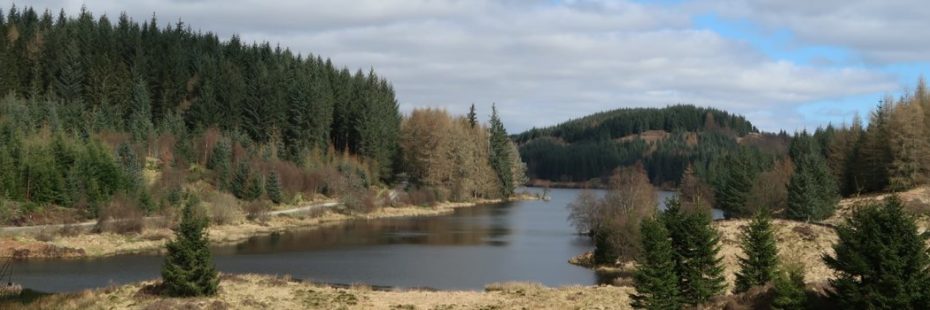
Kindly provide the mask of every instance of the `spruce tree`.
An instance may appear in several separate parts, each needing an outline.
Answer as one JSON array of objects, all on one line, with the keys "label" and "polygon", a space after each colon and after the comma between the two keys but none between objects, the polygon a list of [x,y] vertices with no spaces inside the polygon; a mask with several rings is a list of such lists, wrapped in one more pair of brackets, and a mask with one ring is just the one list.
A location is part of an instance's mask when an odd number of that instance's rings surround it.
[{"label": "spruce tree", "polygon": [[736,154],[729,154],[724,157],[725,168],[720,178],[715,187],[715,195],[718,207],[724,211],[727,217],[740,216],[746,215],[746,204],[748,196],[752,189],[754,176],[747,157],[742,151]]},{"label": "spruce tree", "polygon": [[667,210],[659,217],[669,232],[675,252],[675,270],[679,278],[678,290],[683,301],[694,306],[707,302],[710,298],[723,292],[726,287],[723,271],[722,258],[719,257],[720,246],[719,241],[720,237],[718,232],[712,226],[711,214],[707,210],[699,208],[693,211],[687,211],[681,210],[680,204],[676,197],[666,201]]},{"label": "spruce tree", "polygon": [[678,293],[678,278],[675,272],[675,254],[668,231],[663,225],[654,219],[646,219],[640,224],[642,253],[637,260],[637,268],[633,277],[636,294],[632,295],[632,307],[642,309],[681,309]]},{"label": "spruce tree", "polygon": [[823,256],[824,263],[836,272],[836,278],[830,281],[835,290],[831,295],[841,308],[854,309],[927,309],[930,305],[930,255],[926,244],[930,234],[919,232],[914,218],[906,213],[899,198],[894,195],[886,199],[884,205],[869,205],[856,208],[846,222],[837,228],[838,243],[834,245],[835,254]]},{"label": "spruce tree", "polygon": [[269,176],[266,183],[266,190],[268,197],[272,202],[276,204],[280,204],[283,200],[283,196],[281,191],[279,178],[276,172],[272,171]]},{"label": "spruce tree", "polygon": [[205,230],[208,224],[207,219],[201,215],[196,214],[194,208],[198,206],[198,201],[194,196],[189,198],[183,209],[181,222],[175,230],[176,239],[166,244],[167,252],[162,269],[163,287],[165,293],[171,296],[181,297],[208,296],[216,294],[219,280],[217,272],[213,264],[207,236]]},{"label": "spruce tree", "polygon": [[805,309],[807,301],[806,288],[804,280],[804,265],[798,262],[790,262],[783,265],[781,269],[777,271],[773,280],[773,286],[774,294],[771,309],[796,310]]},{"label": "spruce tree", "polygon": [[789,181],[788,188],[788,201],[787,216],[792,219],[808,221],[822,220],[833,214],[838,198],[836,183],[820,154],[806,154],[796,161],[796,169]]},{"label": "spruce tree", "polygon": [[753,219],[748,226],[743,227],[741,234],[740,246],[744,254],[744,257],[738,257],[738,263],[740,267],[740,271],[736,274],[735,291],[737,293],[743,292],[754,286],[760,286],[772,281],[776,273],[778,258],[776,243],[770,217],[767,210],[762,210]]},{"label": "spruce tree", "polygon": [[214,148],[207,162],[207,168],[213,170],[216,175],[217,181],[217,187],[222,189],[227,188],[227,182],[231,171],[230,166],[231,148],[226,139],[220,139]]},{"label": "spruce tree", "polygon": [[499,117],[495,106],[492,106],[492,113],[490,121],[490,163],[497,175],[500,183],[500,193],[503,198],[508,198],[513,194],[514,188],[512,170],[511,149],[509,143],[510,141],[505,128]]},{"label": "spruce tree", "polygon": [[236,172],[233,178],[230,183],[230,190],[233,195],[240,199],[246,199],[249,195],[249,187],[250,183],[251,175],[250,169],[246,163],[240,163]]},{"label": "spruce tree", "polygon": [[478,123],[475,105],[471,104],[468,115],[467,114],[467,119],[471,128],[475,128],[476,127]]}]

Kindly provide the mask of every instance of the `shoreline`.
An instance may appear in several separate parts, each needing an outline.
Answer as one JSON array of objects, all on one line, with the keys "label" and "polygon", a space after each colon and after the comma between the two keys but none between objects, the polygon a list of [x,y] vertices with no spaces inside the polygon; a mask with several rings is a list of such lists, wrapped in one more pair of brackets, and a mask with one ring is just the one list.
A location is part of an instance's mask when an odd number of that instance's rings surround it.
[{"label": "shoreline", "polygon": [[[24,234],[0,237],[0,258],[25,259],[77,259],[106,257],[119,255],[160,253],[167,242],[173,238],[173,231],[166,224],[161,227],[147,227],[139,233],[121,234],[107,232],[101,233],[81,233],[71,236],[53,236],[51,240],[43,241],[40,235]],[[526,195],[522,195],[508,199],[479,200],[471,202],[444,202],[431,207],[412,206],[392,207],[385,207],[366,214],[346,214],[327,209],[316,215],[279,213],[269,216],[263,221],[241,219],[233,223],[221,225],[211,224],[207,230],[211,246],[221,246],[239,243],[253,237],[262,236],[294,230],[315,229],[337,225],[354,220],[367,220],[406,217],[439,216],[453,213],[457,208],[472,207],[509,201],[530,200],[537,198]]]},{"label": "shoreline", "polygon": [[364,285],[336,286],[292,279],[288,276],[277,276],[253,274],[221,274],[218,295],[209,297],[183,298],[166,297],[157,294],[159,280],[149,280],[104,288],[71,293],[56,293],[40,296],[30,300],[0,300],[0,307],[14,309],[248,309],[521,309],[564,309],[568,308],[629,309],[630,296],[633,292],[632,287],[577,285],[558,287],[548,287],[537,283],[519,282],[489,283],[481,290],[432,291],[423,289],[386,289]]}]

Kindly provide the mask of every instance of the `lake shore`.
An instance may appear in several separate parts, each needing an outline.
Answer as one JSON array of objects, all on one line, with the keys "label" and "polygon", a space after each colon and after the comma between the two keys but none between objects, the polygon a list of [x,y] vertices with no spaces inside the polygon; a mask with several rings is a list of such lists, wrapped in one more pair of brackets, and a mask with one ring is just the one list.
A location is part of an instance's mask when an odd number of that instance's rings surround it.
[{"label": "lake shore", "polygon": [[[825,285],[833,276],[833,271],[824,264],[822,256],[834,254],[833,245],[839,240],[834,227],[843,223],[857,205],[874,202],[879,202],[887,198],[891,194],[876,194],[868,196],[841,199],[833,216],[819,223],[813,223],[774,218],[772,225],[775,229],[775,235],[780,257],[803,263],[806,272],[805,281],[810,285]],[[750,219],[715,220],[713,225],[720,234],[720,256],[723,260],[728,288],[733,289],[735,280],[735,273],[739,270],[738,258],[743,253],[739,246],[741,229],[749,224]],[[632,272],[636,269],[633,262],[622,265],[594,265],[592,252],[586,252],[571,258],[568,263],[592,269],[601,274],[616,276],[614,285],[630,285]],[[917,208],[930,204],[930,186],[925,186],[897,194],[916,215],[919,229],[924,232],[930,230],[930,216]]]},{"label": "lake shore", "polygon": [[[166,243],[174,237],[169,225],[149,225],[139,233],[121,234],[105,232],[99,233],[57,234],[49,236],[26,234],[0,237],[0,258],[11,257],[16,259],[101,257],[126,254],[161,252]],[[380,208],[370,213],[350,213],[328,208],[316,214],[284,214],[269,216],[259,220],[240,219],[234,222],[222,225],[211,225],[208,230],[211,243],[215,245],[238,243],[253,237],[302,229],[314,229],[331,225],[337,225],[351,220],[444,215],[452,213],[456,208],[471,207],[479,205],[499,203],[505,201],[500,199],[480,200],[470,202],[440,203],[431,207],[408,206]],[[510,200],[526,200],[537,198],[527,195],[521,195]]]},{"label": "lake shore", "polygon": [[630,309],[630,294],[634,291],[629,287],[601,286],[571,286],[552,288],[533,283],[518,282],[488,284],[484,291],[439,291],[394,289],[378,290],[363,285],[340,287],[303,282],[286,277],[248,274],[240,275],[222,274],[218,295],[211,297],[189,298],[176,298],[164,297],[157,294],[158,281],[154,280],[74,293],[55,294],[38,297],[30,301],[13,300],[0,303],[0,307],[7,309],[569,309],[573,308],[596,309]]}]

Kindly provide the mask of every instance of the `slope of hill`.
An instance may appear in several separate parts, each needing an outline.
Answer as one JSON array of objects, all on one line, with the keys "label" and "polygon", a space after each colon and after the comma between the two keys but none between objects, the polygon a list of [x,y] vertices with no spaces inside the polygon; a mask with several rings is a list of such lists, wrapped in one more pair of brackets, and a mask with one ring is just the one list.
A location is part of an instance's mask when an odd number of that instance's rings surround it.
[{"label": "slope of hill", "polygon": [[779,154],[784,152],[787,136],[762,134],[744,117],[719,110],[688,105],[677,105],[659,109],[649,108],[619,109],[595,114],[546,128],[535,129],[513,136],[520,145],[520,152],[527,165],[529,178],[571,183],[602,179],[609,175],[613,169],[641,162],[654,184],[675,186],[688,166],[693,166],[697,173],[704,174],[716,157],[745,148],[759,154]]}]

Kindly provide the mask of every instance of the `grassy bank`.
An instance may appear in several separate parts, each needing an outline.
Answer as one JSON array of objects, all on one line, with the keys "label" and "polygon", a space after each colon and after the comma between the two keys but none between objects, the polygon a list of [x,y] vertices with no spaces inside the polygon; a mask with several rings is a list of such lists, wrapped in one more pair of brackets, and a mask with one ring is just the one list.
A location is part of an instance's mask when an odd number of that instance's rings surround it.
[{"label": "grassy bank", "polygon": [[558,288],[551,288],[531,283],[508,283],[488,285],[484,291],[470,291],[374,290],[365,286],[354,286],[347,288],[339,288],[297,281],[284,277],[257,275],[235,275],[223,274],[221,278],[218,296],[206,298],[170,298],[157,295],[157,281],[149,281],[114,287],[68,294],[57,294],[40,297],[29,302],[9,301],[0,304],[5,309],[580,309],[628,309],[630,288],[607,286],[596,287],[586,286],[573,286]]},{"label": "grassy bank", "polygon": [[[147,225],[141,232],[123,234],[107,232],[101,233],[70,233],[59,230],[37,235],[22,235],[0,238],[0,257],[33,258],[61,258],[98,257],[124,254],[160,251],[173,236],[169,223],[162,225]],[[459,203],[441,203],[431,207],[409,206],[380,208],[368,213],[353,213],[335,209],[328,209],[317,212],[272,216],[250,219],[242,216],[234,217],[225,224],[209,226],[209,236],[212,243],[217,244],[235,243],[243,241],[251,237],[299,229],[312,229],[358,219],[372,219],[396,217],[429,216],[448,214],[458,208],[500,202],[500,200],[480,200],[475,202]],[[522,196],[518,199],[533,199]]]},{"label": "grassy bank", "polygon": [[[819,223],[812,223],[778,219],[772,220],[780,256],[787,259],[803,263],[806,269],[805,281],[811,285],[818,286],[826,283],[833,275],[833,271],[826,266],[822,259],[823,255],[833,254],[833,246],[838,240],[834,227],[844,222],[855,206],[864,203],[882,201],[891,194],[879,194],[845,199],[840,202],[834,215]],[[721,235],[720,245],[727,283],[730,289],[734,288],[735,274],[739,269],[737,258],[743,254],[739,246],[739,239],[741,228],[749,224],[750,219],[716,220],[713,225]],[[918,226],[923,232],[930,229],[930,187],[922,187],[897,194],[905,202],[909,211],[918,216]],[[634,264],[593,266],[593,256],[588,252],[579,255],[568,261],[573,264],[594,269],[601,274],[618,277],[613,282],[617,285],[631,285],[630,275],[635,268]]]}]

